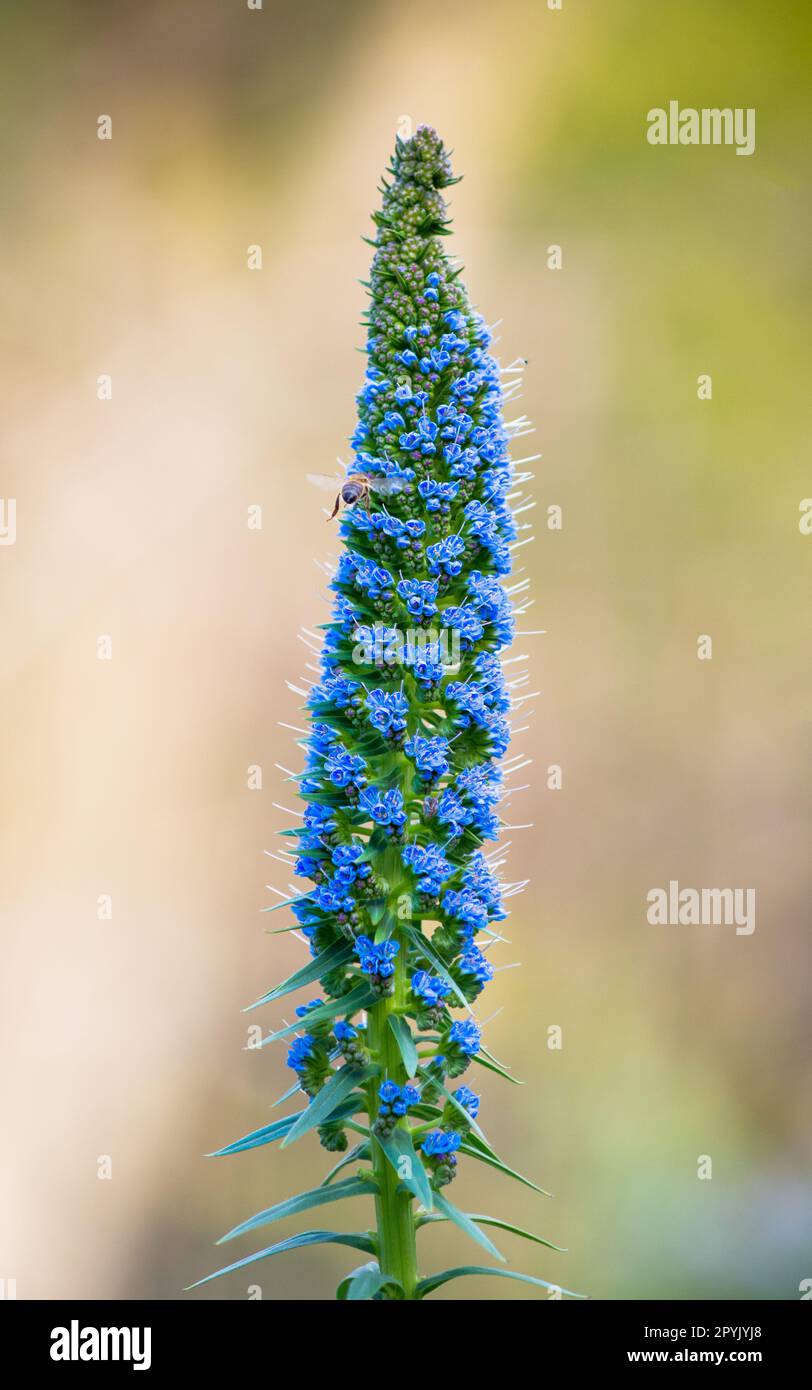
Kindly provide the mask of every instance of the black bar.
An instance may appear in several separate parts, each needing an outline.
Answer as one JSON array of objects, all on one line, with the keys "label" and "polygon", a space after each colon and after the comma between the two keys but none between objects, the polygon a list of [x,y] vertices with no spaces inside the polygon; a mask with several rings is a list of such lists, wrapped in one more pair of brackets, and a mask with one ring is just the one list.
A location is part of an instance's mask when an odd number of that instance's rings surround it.
[{"label": "black bar", "polygon": [[[491,1303],[486,1322],[470,1323],[470,1299],[461,1317],[444,1299],[422,1305],[414,1320],[396,1305],[377,1311],[354,1311],[346,1304],[313,1303],[294,1316],[270,1302],[190,1300],[175,1302],[0,1302],[0,1332],[5,1366],[18,1365],[25,1374],[61,1377],[138,1376],[160,1383],[170,1378],[229,1374],[229,1384],[250,1384],[258,1374],[289,1377],[291,1360],[307,1369],[308,1379],[342,1380],[370,1371],[370,1353],[387,1376],[386,1344],[358,1337],[359,1331],[400,1336],[407,1329],[428,1338],[409,1343],[408,1360],[416,1372],[455,1368],[462,1375],[475,1348],[496,1356],[495,1369],[539,1381],[556,1365],[577,1373],[582,1370],[637,1371],[665,1366],[779,1370],[794,1365],[806,1376],[811,1314],[789,1302],[574,1302],[551,1300]],[[86,1354],[107,1349],[108,1360],[52,1360],[52,1350],[74,1356],[84,1348]],[[319,1335],[342,1326],[340,1341]],[[426,1365],[414,1349],[424,1347]],[[103,1338],[101,1329],[115,1330]]]}]

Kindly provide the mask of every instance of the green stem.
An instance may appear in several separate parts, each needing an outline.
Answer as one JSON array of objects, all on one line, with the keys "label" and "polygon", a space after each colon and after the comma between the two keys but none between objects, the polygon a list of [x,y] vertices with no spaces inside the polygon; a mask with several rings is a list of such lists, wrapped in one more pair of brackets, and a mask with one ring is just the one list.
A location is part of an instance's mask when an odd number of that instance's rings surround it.
[{"label": "green stem", "polygon": [[[381,1270],[399,1281],[407,1300],[412,1300],[418,1279],[415,1226],[411,1194],[402,1189],[400,1178],[377,1142],[372,1138],[373,1169],[378,1183],[378,1192],[375,1199],[378,1240],[378,1257]],[[396,960],[395,991],[393,996],[382,999],[371,1008],[368,1018],[368,1040],[371,1053],[381,1066],[383,1075],[369,1086],[370,1120],[372,1124],[378,1108],[377,1090],[382,1078],[387,1077],[400,1085],[406,1084],[407,1078],[396,1040],[388,1024],[389,1017],[404,1003],[406,991],[405,959],[407,942],[400,940],[401,950]],[[399,1123],[403,1127],[409,1127],[403,1118]]]}]

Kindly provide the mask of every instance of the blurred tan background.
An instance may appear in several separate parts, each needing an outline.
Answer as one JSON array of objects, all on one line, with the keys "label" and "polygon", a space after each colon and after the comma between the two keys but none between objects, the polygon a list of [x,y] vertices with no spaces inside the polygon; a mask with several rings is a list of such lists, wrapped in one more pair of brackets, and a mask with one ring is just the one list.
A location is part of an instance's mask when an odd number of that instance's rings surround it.
[{"label": "blurred tan background", "polygon": [[[2,20],[3,428],[0,494],[17,499],[17,543],[2,548],[2,940],[0,1278],[16,1278],[18,1297],[179,1297],[183,1285],[260,1244],[213,1250],[212,1240],[252,1212],[322,1178],[326,1157],[314,1142],[212,1161],[201,1154],[263,1123],[289,1079],[282,1048],[247,1053],[244,1006],[304,958],[294,938],[266,936],[267,882],[284,889],[284,869],[265,857],[291,794],[273,764],[298,765],[282,721],[300,723],[292,681],[308,657],[296,630],[325,620],[323,563],[334,544],[304,473],[331,470],[353,427],[370,213],[400,120],[434,123],[455,152],[455,241],[474,300],[501,329],[503,359],[529,358],[523,407],[537,425],[539,515],[558,503],[565,524],[524,552],[538,599],[529,625],[537,716],[516,745],[535,759],[533,785],[514,805],[537,829],[514,835],[512,878],[534,875],[509,924],[508,963],[488,994],[488,1043],[527,1083],[519,1090],[482,1074],[485,1128],[507,1158],[556,1194],[549,1202],[469,1164],[455,1186],[455,1202],[526,1224],[569,1249],[565,1255],[504,1239],[515,1266],[601,1298],[793,1298],[811,1272],[809,973],[809,539],[799,533],[799,502],[812,494],[804,400],[809,22],[798,4],[565,0],[559,13],[537,0],[396,3],[180,0],[131,5],[43,3],[6,9]],[[730,148],[653,148],[645,142],[646,111],[676,98],[684,105],[756,107],[757,153],[742,159]],[[266,1263],[188,1296],[330,1298],[353,1253],[311,1250]],[[668,883],[757,889],[757,929],[649,926],[645,894]],[[465,1238],[442,1228],[423,1237],[427,1270],[469,1258]],[[452,1286],[456,1298],[532,1298],[520,1285],[468,1281]],[[713,636],[713,661],[697,661],[697,635]],[[698,374],[713,375],[713,401],[697,400]],[[562,765],[563,790],[547,791],[547,765]],[[98,115],[112,116],[113,140],[96,139]],[[263,270],[247,270],[247,247],[262,245]],[[345,1230],[367,1220],[356,1201],[344,1213]],[[697,1180],[698,1155],[712,1156],[713,1180]],[[563,1050],[547,1050],[548,1026],[563,1028]],[[248,766],[262,766],[263,790],[248,790]],[[551,243],[563,247],[563,269],[546,268]],[[112,376],[112,400],[97,399],[99,375]],[[97,1177],[99,1155],[112,1157],[112,1181]],[[112,896],[112,919],[97,918],[99,895]],[[112,638],[112,660],[97,659],[99,636]],[[248,507],[259,505],[263,529],[248,529]],[[264,1010],[266,1028],[290,1013]]]}]

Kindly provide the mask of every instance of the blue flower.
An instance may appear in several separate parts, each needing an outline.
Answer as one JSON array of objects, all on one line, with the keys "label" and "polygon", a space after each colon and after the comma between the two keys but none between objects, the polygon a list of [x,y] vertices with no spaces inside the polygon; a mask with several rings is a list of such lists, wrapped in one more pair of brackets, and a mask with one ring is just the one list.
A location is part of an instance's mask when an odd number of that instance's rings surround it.
[{"label": "blue flower", "polygon": [[490,963],[481,951],[475,946],[471,945],[459,961],[459,968],[464,974],[473,976],[481,986],[493,979],[494,971]]},{"label": "blue flower", "polygon": [[366,592],[369,598],[374,600],[383,598],[392,593],[394,585],[394,580],[391,574],[384,568],[375,564],[371,561],[355,556],[354,561],[355,574],[354,579],[355,584]]},{"label": "blue flower", "polygon": [[308,804],[305,812],[304,821],[305,826],[321,835],[326,834],[333,830],[336,824],[333,811],[331,807],[317,803]]},{"label": "blue flower", "polygon": [[458,1103],[465,1109],[472,1119],[476,1119],[479,1111],[480,1103],[480,1097],[466,1086],[461,1086],[454,1091],[454,1097]]},{"label": "blue flower", "polygon": [[408,701],[401,691],[385,691],[376,689],[369,693],[366,702],[366,707],[369,712],[371,724],[385,735],[397,734],[406,728],[406,717],[409,707]]},{"label": "blue flower", "polygon": [[474,1056],[479,1051],[480,1043],[480,1033],[476,1025],[470,1020],[454,1022],[449,1033],[449,1042],[467,1056]]},{"label": "blue flower", "polygon": [[307,1034],[293,1040],[287,1055],[287,1065],[298,1073],[303,1072],[313,1052],[314,1046],[314,1039]]},{"label": "blue flower", "polygon": [[323,1005],[324,1001],[320,998],[316,998],[308,1003],[297,1007],[295,1011],[297,1017],[302,1018],[306,1017],[312,1010]]},{"label": "blue flower", "polygon": [[396,411],[387,411],[382,421],[377,427],[377,433],[382,434],[387,433],[396,434],[405,429],[405,421],[402,415]]},{"label": "blue flower", "polygon": [[361,689],[360,683],[338,674],[327,674],[319,685],[315,687],[311,695],[311,700],[323,699],[341,709],[346,708],[351,702],[356,693]]},{"label": "blue flower", "polygon": [[327,914],[336,914],[341,912],[351,911],[354,906],[354,900],[352,896],[347,894],[345,886],[333,880],[328,884],[320,884],[310,895],[311,901],[323,912]]},{"label": "blue flower", "polygon": [[435,1008],[440,1007],[451,992],[451,987],[443,978],[431,976],[427,971],[419,971],[412,975],[411,986],[413,993],[421,998],[428,1007]]},{"label": "blue flower", "polygon": [[471,884],[462,890],[449,890],[444,894],[442,904],[444,912],[467,927],[471,935],[487,927],[489,919],[488,907],[481,899]]},{"label": "blue flower", "polygon": [[412,758],[419,773],[424,780],[430,781],[444,775],[449,769],[449,745],[447,739],[439,735],[428,738],[421,735],[416,735],[406,740],[404,747],[408,756]]},{"label": "blue flower", "polygon": [[427,649],[415,653],[409,662],[415,678],[422,687],[432,688],[438,685],[445,673],[442,660]]},{"label": "blue flower", "polygon": [[363,972],[371,976],[377,976],[388,980],[395,972],[394,960],[400,950],[399,942],[390,940],[376,944],[369,938],[365,936],[359,936],[356,942],[356,948],[359,958],[360,966]]},{"label": "blue flower", "polygon": [[379,1116],[393,1115],[399,1118],[405,1116],[410,1108],[419,1102],[420,1094],[416,1087],[408,1084],[401,1086],[390,1080],[386,1080],[379,1088]]},{"label": "blue flower", "polygon": [[457,1133],[438,1130],[430,1132],[424,1136],[421,1145],[422,1151],[429,1156],[440,1156],[456,1152],[460,1148],[462,1141],[461,1136]]},{"label": "blue flower", "polygon": [[296,861],[295,867],[294,871],[297,877],[314,879],[321,871],[320,861],[309,856],[300,856]]},{"label": "blue flower", "polygon": [[335,786],[346,787],[350,785],[363,786],[366,781],[364,770],[366,765],[364,759],[359,755],[352,754],[339,743],[333,744],[325,761],[325,772]]},{"label": "blue flower", "polygon": [[427,547],[426,556],[431,574],[443,573],[453,578],[461,572],[462,564],[461,557],[465,550],[465,542],[461,537],[454,535]]},{"label": "blue flower", "polygon": [[411,616],[418,618],[431,615],[437,611],[437,606],[436,602],[438,590],[437,581],[422,581],[415,579],[401,579],[397,586],[397,594],[405,600],[407,609]]},{"label": "blue flower", "polygon": [[443,626],[458,632],[465,649],[470,649],[483,635],[483,625],[478,615],[473,609],[461,606],[449,606],[442,611],[441,621]]},{"label": "blue flower", "polygon": [[490,807],[499,801],[502,791],[501,776],[493,764],[482,763],[464,769],[457,775],[455,786],[458,792],[467,796],[473,806],[485,804]]},{"label": "blue flower", "polygon": [[397,788],[384,791],[371,787],[363,791],[359,799],[359,807],[370,815],[376,824],[398,829],[405,823],[406,815],[403,805],[402,793]]},{"label": "blue flower", "polygon": [[454,869],[436,844],[422,845],[406,845],[401,852],[403,861],[415,873],[418,888],[421,892],[433,897],[438,895],[444,882],[452,876]]},{"label": "blue flower", "polygon": [[418,493],[425,502],[427,510],[431,512],[448,511],[459,490],[459,485],[455,482],[443,482],[432,479],[421,480],[418,486]]},{"label": "blue flower", "polygon": [[460,834],[465,826],[471,823],[473,819],[473,812],[465,805],[460,797],[451,789],[447,789],[442,795],[438,804],[437,814],[441,823],[448,825],[455,836]]},{"label": "blue flower", "polygon": [[392,1108],[394,1113],[400,1116],[405,1115],[411,1107],[419,1103],[420,1099],[420,1092],[416,1087],[410,1084],[405,1084],[400,1091],[400,1095],[394,1102]]},{"label": "blue flower", "polygon": [[333,850],[331,857],[334,865],[340,867],[354,865],[362,856],[364,852],[363,844],[358,843],[337,845]]}]

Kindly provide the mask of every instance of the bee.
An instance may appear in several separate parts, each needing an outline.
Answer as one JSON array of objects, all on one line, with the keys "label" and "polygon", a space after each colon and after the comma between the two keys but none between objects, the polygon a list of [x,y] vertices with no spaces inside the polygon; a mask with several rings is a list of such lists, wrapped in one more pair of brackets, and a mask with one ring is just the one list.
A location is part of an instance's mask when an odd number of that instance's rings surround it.
[{"label": "bee", "polygon": [[424,799],[423,806],[423,814],[426,819],[431,819],[437,814],[439,807],[439,801],[437,797],[433,796],[428,796]]},{"label": "bee", "polygon": [[370,508],[370,493],[374,491],[383,495],[389,495],[402,489],[405,485],[404,478],[361,474],[355,474],[342,480],[319,474],[307,474],[308,481],[323,490],[332,491],[337,487],[337,493],[333,510],[328,519],[332,520],[338,512],[342,500],[346,506],[351,506],[363,501],[368,512]]}]

